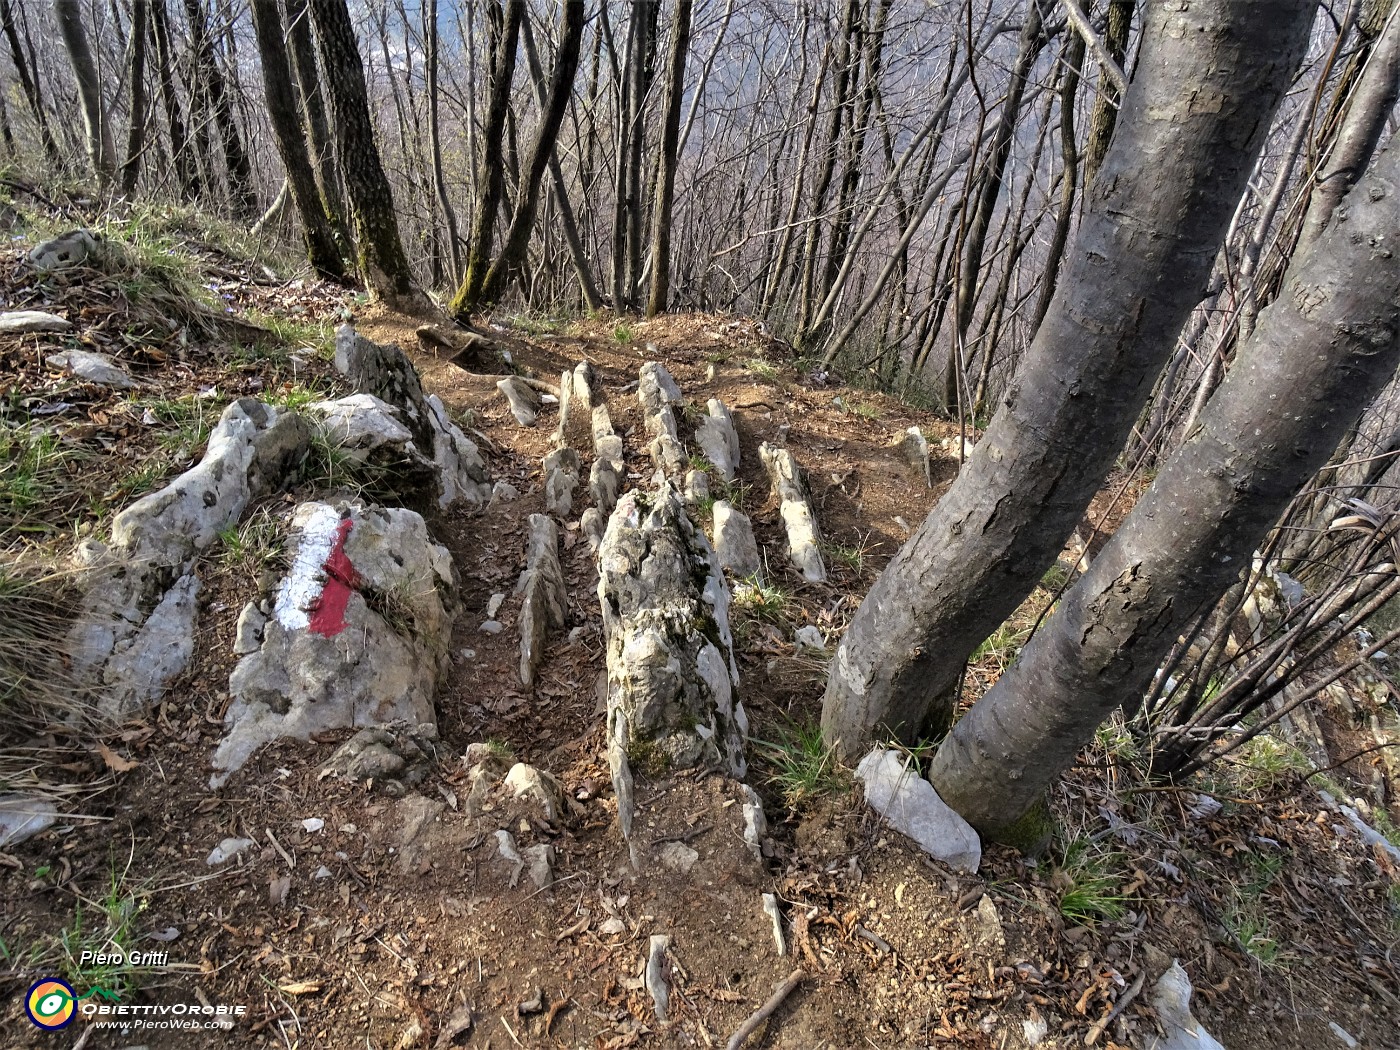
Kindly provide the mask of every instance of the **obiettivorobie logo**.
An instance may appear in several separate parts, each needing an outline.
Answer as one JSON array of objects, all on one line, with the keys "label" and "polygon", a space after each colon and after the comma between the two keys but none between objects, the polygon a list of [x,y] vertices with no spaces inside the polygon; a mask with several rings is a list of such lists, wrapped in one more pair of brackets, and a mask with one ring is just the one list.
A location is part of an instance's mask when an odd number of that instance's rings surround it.
[{"label": "obiettivorobie logo", "polygon": [[230,1028],[236,1020],[246,1015],[247,1005],[217,1005],[206,1002],[177,1002],[173,1004],[122,1004],[118,992],[96,986],[81,995],[76,994],[71,984],[57,977],[44,977],[32,985],[25,999],[26,1014],[37,1028],[51,1031],[66,1028],[78,1015],[100,1027],[114,1025],[126,1028],[162,1028],[179,1029],[202,1028]]},{"label": "obiettivorobie logo", "polygon": [[25,1001],[26,1013],[33,1024],[42,1029],[49,1030],[62,1029],[71,1023],[76,1013],[77,997],[71,985],[61,979],[49,977],[40,979],[30,988]]}]

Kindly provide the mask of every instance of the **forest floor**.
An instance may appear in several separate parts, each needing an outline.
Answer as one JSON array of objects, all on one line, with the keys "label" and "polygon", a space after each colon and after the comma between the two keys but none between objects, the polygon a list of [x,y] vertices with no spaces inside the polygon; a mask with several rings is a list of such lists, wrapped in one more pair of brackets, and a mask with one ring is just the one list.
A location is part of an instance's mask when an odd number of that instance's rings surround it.
[{"label": "forest floor", "polygon": [[[742,447],[740,479],[727,493],[753,518],[770,585],[733,613],[744,700],[753,724],[749,775],[769,813],[772,853],[758,866],[723,831],[686,820],[729,790],[725,780],[680,777],[663,796],[638,792],[646,835],[687,841],[702,857],[692,871],[634,875],[620,836],[604,752],[599,677],[605,673],[595,568],[576,519],[563,524],[568,626],[552,638],[533,689],[519,687],[514,581],[523,563],[526,514],[544,512],[540,464],[556,420],[548,408],[534,429],[517,426],[493,383],[419,347],[418,323],[315,282],[292,282],[176,228],[149,259],[171,252],[218,323],[183,315],[174,297],[90,270],[38,282],[21,264],[29,232],[0,260],[0,309],[48,309],[75,322],[71,333],[0,338],[8,493],[1,526],[10,556],[65,555],[78,537],[103,534],[114,512],[198,460],[209,427],[229,400],[249,394],[292,405],[345,392],[328,361],[333,325],[350,318],[365,337],[401,345],[486,455],[491,476],[520,492],[478,514],[441,514],[429,525],[453,555],[463,585],[450,673],[437,698],[441,762],[415,793],[433,802],[431,827],[412,829],[410,805],[316,773],[348,732],[265,747],[220,790],[209,789],[209,759],[223,732],[235,613],[277,567],[255,530],[326,486],[271,495],[203,556],[199,639],[190,671],[143,719],[79,738],[56,726],[27,753],[50,766],[6,782],[64,781],[67,818],[0,855],[0,1045],[47,1047],[625,1047],[720,1046],[796,966],[807,975],[749,1046],[797,1050],[924,1047],[1148,1047],[1156,1030],[1151,983],[1175,957],[1194,981],[1196,1016],[1232,1050],[1336,1046],[1400,1047],[1400,872],[1353,834],[1290,747],[1266,737],[1235,763],[1178,788],[1144,783],[1130,737],[1108,725],[1055,793],[1056,843],[1037,861],[993,845],[976,877],[944,869],[868,811],[850,774],[823,754],[815,733],[827,655],[795,644],[795,629],[814,624],[833,645],[873,580],[956,475],[957,426],[892,398],[812,377],[754,321],[717,316],[563,320],[501,316],[489,332],[523,372],[552,381],[583,359],[599,371],[619,434],[641,429],[632,383],[645,360],[664,361],[691,404],[717,396],[734,412]],[[463,784],[457,756],[481,741],[557,775],[578,808],[549,831],[557,856],[552,887],[511,886],[493,844],[450,834]],[[230,1031],[35,1030],[21,1009],[27,987],[50,972],[141,1005],[193,1000],[248,1008]],[[807,470],[831,576],[816,586],[783,565],[780,517],[756,452],[762,440],[783,441]],[[43,366],[44,354],[78,345],[112,354],[147,385],[122,393],[72,381]],[[970,703],[1012,659],[1052,594],[1042,587],[978,653],[965,688]],[[672,1018],[659,1025],[639,975],[651,933],[671,935]],[[79,962],[80,951],[112,944],[168,953],[163,965],[105,967]],[[931,489],[895,447],[909,425],[921,426],[936,454]],[[777,893],[791,929],[789,958],[778,956],[760,893]],[[209,868],[210,849],[235,835],[258,843],[236,863]],[[27,455],[44,483],[15,499],[14,472]],[[491,595],[505,592],[499,635],[480,631]],[[644,475],[642,442],[626,437],[629,471]]]}]

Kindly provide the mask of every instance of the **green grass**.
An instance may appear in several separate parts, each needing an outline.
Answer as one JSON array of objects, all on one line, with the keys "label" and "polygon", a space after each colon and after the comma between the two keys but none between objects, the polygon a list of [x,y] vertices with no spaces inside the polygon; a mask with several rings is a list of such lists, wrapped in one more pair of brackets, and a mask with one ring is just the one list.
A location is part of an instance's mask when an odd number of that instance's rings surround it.
[{"label": "green grass", "polygon": [[865,543],[856,546],[839,544],[832,542],[827,542],[822,545],[824,554],[828,560],[845,567],[859,577],[864,571],[864,558],[870,549]]},{"label": "green grass", "polygon": [[285,360],[292,354],[302,354],[308,351],[325,362],[334,359],[335,332],[333,324],[291,317],[282,314],[250,311],[246,317],[249,322],[267,331],[270,336],[250,344],[242,344],[239,350],[254,360]]},{"label": "green grass", "polygon": [[280,568],[285,550],[285,526],[272,513],[270,507],[263,506],[246,516],[242,522],[230,526],[219,533],[220,543],[216,557],[221,567],[234,571],[245,577],[256,578],[265,570]]},{"label": "green grass", "polygon": [[568,326],[568,321],[562,318],[546,315],[518,314],[509,319],[512,328],[531,336],[553,335],[561,332]]},{"label": "green grass", "polygon": [[776,383],[780,377],[777,367],[765,359],[756,357],[745,361],[743,367],[752,374],[771,383]]},{"label": "green grass", "polygon": [[1069,582],[1071,569],[1057,560],[1044,574],[1039,585],[1042,589],[1052,595],[1058,593]]},{"label": "green grass", "polygon": [[739,582],[734,589],[732,605],[734,609],[753,619],[777,625],[786,623],[792,600],[791,595],[778,585],[760,580],[755,576]]},{"label": "green grass", "polygon": [[623,322],[619,322],[614,326],[613,333],[613,337],[618,344],[625,346],[633,343],[635,336],[634,331],[630,325]]},{"label": "green grass", "polygon": [[135,406],[150,413],[157,421],[161,428],[157,436],[159,446],[178,460],[194,459],[197,452],[207,443],[209,435],[224,406],[213,399],[200,398],[194,395],[184,395],[176,398],[158,398],[135,400]]},{"label": "green grass", "polygon": [[828,747],[822,742],[820,726],[795,722],[777,732],[778,739],[771,742],[750,737],[750,742],[759,749],[768,768],[767,782],[780,792],[789,810],[795,810],[815,798],[845,790],[849,783],[849,777],[836,761],[834,747]]},{"label": "green grass", "polygon": [[1075,925],[1091,926],[1101,921],[1116,921],[1124,915],[1126,900],[1119,892],[1122,881],[1120,870],[1124,861],[1121,854],[1093,843],[1087,837],[1079,836],[1065,847],[1061,861],[1055,868],[1052,884],[1059,886],[1059,910],[1065,920]]},{"label": "green grass", "polygon": [[81,468],[89,453],[66,441],[49,429],[33,425],[19,426],[0,424],[0,539],[9,538],[12,533],[48,533],[68,519],[76,508],[86,503],[81,484]]},{"label": "green grass", "polygon": [[1016,658],[1030,633],[1029,628],[1020,628],[1008,622],[1003,624],[977,647],[969,661],[974,664],[987,660],[994,662],[1000,671],[1004,671]]},{"label": "green grass", "polygon": [[[1260,733],[1234,752],[1230,766],[1232,776],[1241,791],[1267,794],[1312,770],[1312,764],[1298,748],[1267,733]],[[1207,689],[1207,701],[1218,689],[1218,685],[1214,690]]]}]

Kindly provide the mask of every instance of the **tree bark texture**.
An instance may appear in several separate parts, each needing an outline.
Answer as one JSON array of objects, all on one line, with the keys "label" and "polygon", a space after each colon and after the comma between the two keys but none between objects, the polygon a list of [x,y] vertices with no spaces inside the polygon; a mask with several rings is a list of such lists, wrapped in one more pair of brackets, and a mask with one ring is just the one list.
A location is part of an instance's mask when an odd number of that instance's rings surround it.
[{"label": "tree bark texture", "polygon": [[1316,7],[1311,1],[1281,5],[1260,0],[1201,0],[1185,5],[1164,5],[1150,11],[1138,70],[1101,176],[1090,193],[1072,259],[1049,311],[990,426],[952,487],[878,579],[851,624],[831,665],[822,718],[824,737],[850,755],[881,726],[912,742],[927,727],[946,728],[952,716],[951,691],[969,654],[1023,600],[1064,545],[1128,435],[1205,284],[1221,235],[1247,180],[1275,110],[1302,57]]},{"label": "tree bark texture", "polygon": [[1369,402],[1393,374],[1400,351],[1400,254],[1393,243],[1400,224],[1400,148],[1390,147],[1334,213],[1333,222],[1313,248],[1297,258],[1282,295],[1261,314],[1255,337],[1243,348],[1227,380],[1203,412],[1198,426],[1013,666],[956,726],[934,757],[929,776],[941,797],[984,833],[998,833],[1026,813],[1113,709],[1142,695],[1178,635],[1229,587],[1293,496],[1324,463]]},{"label": "tree bark texture", "polygon": [[195,60],[194,76],[199,78],[210,105],[224,155],[232,208],[239,217],[250,218],[259,212],[251,164],[235,121],[229,89],[217,62],[201,0],[183,0],[190,29]]},{"label": "tree bark texture", "polygon": [[12,0],[0,0],[0,29],[5,35],[23,94],[35,120],[45,154],[52,163],[61,167],[62,159],[49,124],[37,83],[32,77],[19,37],[12,6]]},{"label": "tree bark texture", "polygon": [[400,238],[391,190],[382,166],[369,111],[362,63],[345,0],[308,0],[316,27],[336,134],[338,155],[356,236],[358,268],[372,292],[390,301],[414,299],[418,295]]},{"label": "tree bark texture", "polygon": [[204,192],[198,166],[190,151],[189,141],[174,77],[174,64],[169,34],[168,15],[164,0],[150,0],[149,7],[150,26],[162,106],[166,117],[173,163],[182,198],[192,202]]},{"label": "tree bark texture", "polygon": [[306,142],[297,111],[297,95],[284,46],[285,32],[278,0],[250,0],[270,121],[289,184],[291,196],[302,224],[308,259],[317,273],[329,279],[344,282],[347,274],[306,148]]},{"label": "tree bark texture", "polygon": [[80,0],[54,0],[54,11],[77,85],[84,125],[85,139],[90,162],[100,188],[109,186],[116,174],[115,152],[94,58],[83,23],[83,12]]},{"label": "tree bark texture", "polygon": [[344,218],[346,212],[342,190],[342,183],[333,136],[330,128],[312,31],[312,19],[305,0],[286,0],[287,38],[292,67],[298,86],[308,140],[326,210],[346,253],[350,252],[352,244],[349,228]]},{"label": "tree bark texture", "polygon": [[688,52],[693,0],[678,0],[669,62],[667,97],[660,150],[657,190],[652,225],[651,255],[652,259],[651,285],[645,315],[652,317],[666,309],[670,290],[671,222],[676,172],[686,56]]},{"label": "tree bark texture", "polygon": [[465,275],[449,306],[450,313],[459,321],[466,322],[474,304],[479,300],[490,266],[496,219],[505,191],[505,168],[502,150],[505,141],[520,24],[525,14],[524,0],[506,0],[491,69],[491,87],[485,124],[482,136],[482,159],[477,178],[480,195],[471,233]]}]

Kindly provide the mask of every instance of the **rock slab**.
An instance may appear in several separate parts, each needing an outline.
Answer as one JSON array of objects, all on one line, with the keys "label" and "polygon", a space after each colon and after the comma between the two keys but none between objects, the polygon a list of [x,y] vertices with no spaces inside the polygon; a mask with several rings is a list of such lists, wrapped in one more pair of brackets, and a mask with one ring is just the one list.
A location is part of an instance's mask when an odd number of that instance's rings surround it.
[{"label": "rock slab", "polygon": [[976,831],[958,814],[943,802],[933,787],[916,772],[909,769],[904,758],[899,753],[877,747],[864,757],[856,768],[856,777],[864,783],[866,802],[884,817],[891,826],[909,837],[934,858],[960,871],[975,873],[980,865],[981,843]]}]

